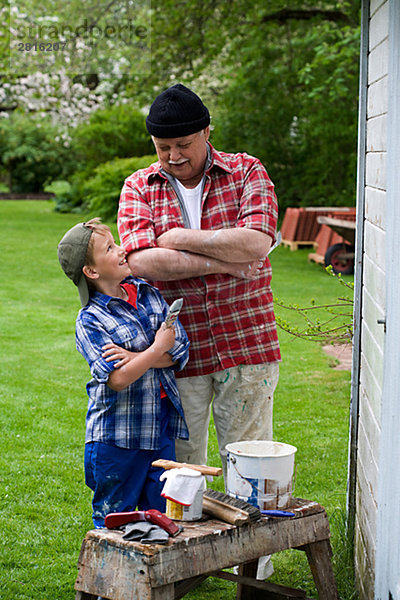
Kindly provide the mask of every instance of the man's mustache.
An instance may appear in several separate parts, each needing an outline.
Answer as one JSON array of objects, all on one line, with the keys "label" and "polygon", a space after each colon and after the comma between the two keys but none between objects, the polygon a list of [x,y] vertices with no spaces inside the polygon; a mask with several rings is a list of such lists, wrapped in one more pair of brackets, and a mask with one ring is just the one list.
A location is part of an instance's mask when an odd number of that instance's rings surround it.
[{"label": "man's mustache", "polygon": [[188,162],[189,159],[185,159],[180,161],[174,161],[170,160],[169,159],[168,164],[175,165],[180,165],[186,163],[184,162]]}]

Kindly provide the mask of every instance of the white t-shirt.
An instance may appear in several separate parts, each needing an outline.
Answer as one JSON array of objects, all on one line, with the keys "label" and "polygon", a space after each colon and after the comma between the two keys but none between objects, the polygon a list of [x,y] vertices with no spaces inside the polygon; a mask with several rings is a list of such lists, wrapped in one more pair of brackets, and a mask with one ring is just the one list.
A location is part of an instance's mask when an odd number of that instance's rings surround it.
[{"label": "white t-shirt", "polygon": [[181,182],[177,179],[175,180],[176,182],[188,213],[191,229],[201,229],[201,209],[202,193],[204,177],[195,188],[187,188],[181,184]]}]

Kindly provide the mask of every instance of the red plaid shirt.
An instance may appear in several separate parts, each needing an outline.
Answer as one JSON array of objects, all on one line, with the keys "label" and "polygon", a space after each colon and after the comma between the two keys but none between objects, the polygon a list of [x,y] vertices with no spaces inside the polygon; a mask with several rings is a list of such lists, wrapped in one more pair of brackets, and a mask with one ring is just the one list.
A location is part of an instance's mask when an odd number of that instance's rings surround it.
[{"label": "red plaid shirt", "polygon": [[[270,284],[272,274],[269,259],[266,258],[259,277],[251,281],[224,274],[218,274],[175,281],[154,281],[168,303],[179,297],[184,297],[184,305],[179,317],[191,341],[189,362],[178,376],[192,376],[208,374],[241,364],[255,364],[280,361],[280,354]],[[201,230],[217,230],[223,228],[245,227],[266,233],[274,239],[278,212],[274,187],[265,169],[259,160],[246,154],[229,154],[217,151],[209,144],[209,155],[205,170],[206,180],[202,199]],[[118,219],[119,234],[124,248],[129,252],[157,246],[156,238],[171,228],[189,226],[184,219],[177,194],[159,163],[157,162],[147,168],[136,172],[126,179],[121,194]]]}]

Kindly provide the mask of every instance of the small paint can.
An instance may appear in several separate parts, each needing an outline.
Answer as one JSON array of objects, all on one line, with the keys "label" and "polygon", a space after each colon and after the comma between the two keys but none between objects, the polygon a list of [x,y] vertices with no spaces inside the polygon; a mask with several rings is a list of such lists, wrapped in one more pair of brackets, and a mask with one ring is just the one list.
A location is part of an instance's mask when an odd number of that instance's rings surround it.
[{"label": "small paint can", "polygon": [[193,502],[191,505],[185,506],[169,499],[167,499],[166,504],[166,516],[174,520],[193,521],[200,520],[202,516],[203,496],[203,485],[197,492]]}]

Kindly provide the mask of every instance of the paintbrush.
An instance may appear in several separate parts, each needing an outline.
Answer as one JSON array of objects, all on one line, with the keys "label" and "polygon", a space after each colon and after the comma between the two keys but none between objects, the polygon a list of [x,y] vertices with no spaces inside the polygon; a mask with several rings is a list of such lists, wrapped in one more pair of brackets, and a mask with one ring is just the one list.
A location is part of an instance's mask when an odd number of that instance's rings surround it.
[{"label": "paintbrush", "polygon": [[210,489],[207,489],[203,494],[203,511],[232,524],[239,525],[255,522],[261,518],[260,510],[255,506],[245,501],[232,497],[227,494]]}]

